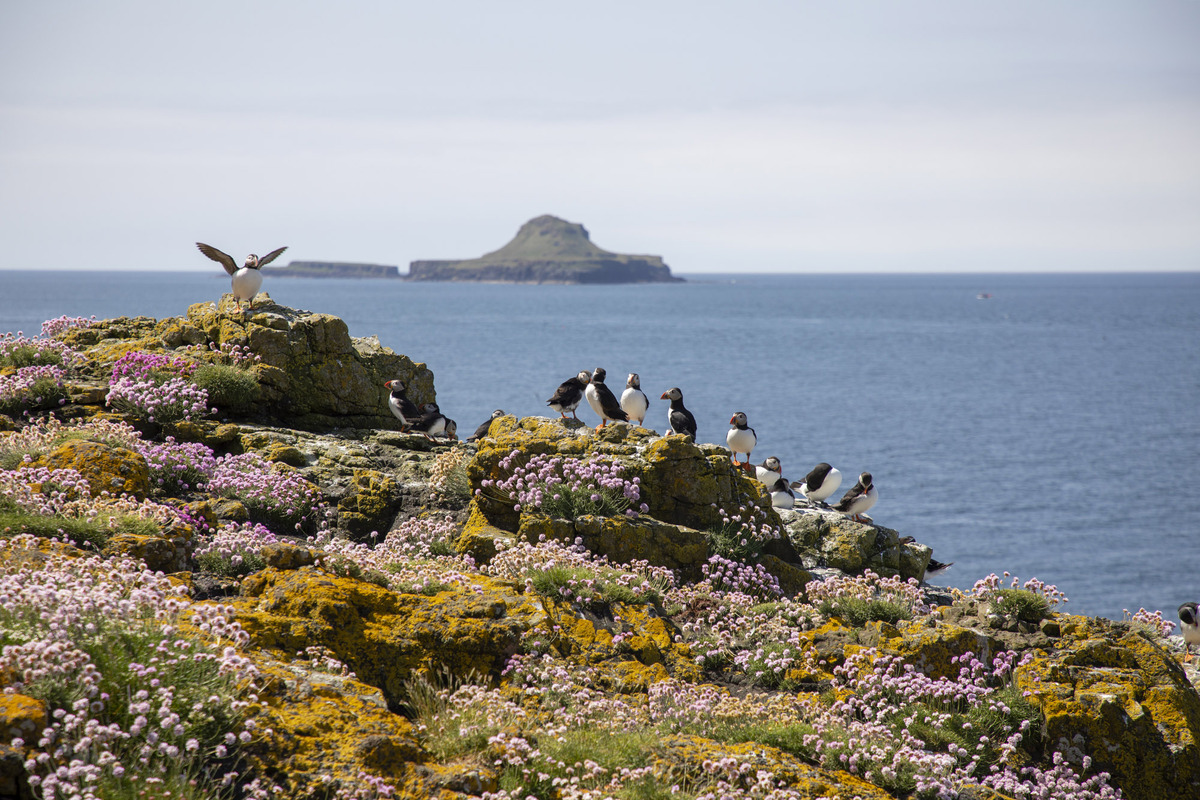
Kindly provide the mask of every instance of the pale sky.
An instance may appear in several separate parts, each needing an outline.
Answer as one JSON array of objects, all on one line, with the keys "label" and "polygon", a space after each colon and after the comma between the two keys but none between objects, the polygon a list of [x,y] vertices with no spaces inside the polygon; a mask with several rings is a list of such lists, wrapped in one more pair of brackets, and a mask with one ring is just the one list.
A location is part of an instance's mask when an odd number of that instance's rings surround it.
[{"label": "pale sky", "polygon": [[596,244],[613,251],[661,255],[676,273],[727,272],[1200,270],[1200,3],[1152,0],[856,2],[495,2],[176,2],[0,0],[0,269],[212,269],[192,242],[207,241],[238,258],[288,244],[285,258],[408,265],[414,259],[471,258],[505,244],[524,221],[547,212],[585,225]]}]

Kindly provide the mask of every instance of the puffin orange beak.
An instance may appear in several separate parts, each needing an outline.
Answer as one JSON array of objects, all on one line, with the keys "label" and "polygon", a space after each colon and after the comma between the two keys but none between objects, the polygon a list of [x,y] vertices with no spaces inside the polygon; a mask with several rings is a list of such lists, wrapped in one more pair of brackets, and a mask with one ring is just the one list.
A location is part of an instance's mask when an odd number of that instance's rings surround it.
[{"label": "puffin orange beak", "polygon": [[665,392],[661,395],[660,399],[669,399],[667,393]]},{"label": "puffin orange beak", "polygon": [[731,424],[735,424],[736,416],[734,416],[730,418],[729,423]]}]

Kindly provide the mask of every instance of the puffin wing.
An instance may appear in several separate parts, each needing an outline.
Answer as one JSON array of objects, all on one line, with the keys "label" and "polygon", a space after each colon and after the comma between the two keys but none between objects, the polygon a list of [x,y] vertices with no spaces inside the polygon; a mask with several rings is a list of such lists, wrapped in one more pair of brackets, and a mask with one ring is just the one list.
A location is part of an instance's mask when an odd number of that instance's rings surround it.
[{"label": "puffin wing", "polygon": [[547,402],[548,405],[556,405],[565,404],[576,401],[583,387],[581,383],[577,377],[573,377],[561,383],[553,395]]},{"label": "puffin wing", "polygon": [[669,420],[673,430],[679,434],[689,435],[695,438],[697,430],[696,422],[692,414],[685,408],[671,409]]},{"label": "puffin wing", "polygon": [[622,408],[616,397],[610,389],[604,383],[592,383],[595,388],[597,397],[600,403],[603,416],[611,420],[628,421],[628,415]]},{"label": "puffin wing", "polygon": [[479,426],[477,428],[471,437],[469,437],[467,441],[477,441],[487,436],[491,425],[494,420],[490,418]]},{"label": "puffin wing", "polygon": [[260,268],[273,261],[287,249],[287,246],[276,249],[258,260],[258,265]]},{"label": "puffin wing", "polygon": [[809,491],[815,491],[821,487],[832,468],[828,463],[822,462],[814,467],[806,476],[804,483],[806,487]]},{"label": "puffin wing", "polygon": [[844,511],[848,510],[850,506],[858,497],[864,493],[865,488],[861,483],[857,483],[847,491],[837,503],[833,506],[833,510]]},{"label": "puffin wing", "polygon": [[237,272],[238,266],[232,257],[216,248],[204,243],[196,243],[199,250],[210,259],[222,264],[227,273],[231,276]]}]

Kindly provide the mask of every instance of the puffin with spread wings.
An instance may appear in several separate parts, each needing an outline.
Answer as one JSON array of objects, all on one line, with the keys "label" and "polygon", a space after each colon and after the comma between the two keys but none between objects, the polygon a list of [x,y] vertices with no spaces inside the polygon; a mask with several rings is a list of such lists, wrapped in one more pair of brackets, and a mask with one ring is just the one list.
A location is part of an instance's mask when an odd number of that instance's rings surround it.
[{"label": "puffin with spread wings", "polygon": [[277,249],[260,258],[255,254],[248,255],[244,265],[239,268],[231,256],[208,244],[196,242],[197,247],[205,256],[221,264],[232,279],[232,291],[239,310],[241,301],[246,300],[253,308],[253,300],[260,290],[263,280],[261,268],[274,260],[286,250],[286,246]]}]

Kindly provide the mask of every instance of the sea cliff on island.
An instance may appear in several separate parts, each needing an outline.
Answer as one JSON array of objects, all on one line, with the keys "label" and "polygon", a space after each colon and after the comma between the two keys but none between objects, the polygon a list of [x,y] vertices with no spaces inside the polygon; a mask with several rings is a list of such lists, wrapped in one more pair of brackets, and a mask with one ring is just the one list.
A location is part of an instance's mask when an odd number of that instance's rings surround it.
[{"label": "sea cliff on island", "polygon": [[550,215],[543,215],[526,222],[511,241],[502,248],[474,259],[458,260],[423,260],[410,262],[409,280],[426,281],[478,281],[528,283],[629,283],[680,282],[659,256],[617,254],[601,249],[593,243],[583,225],[566,221]]},{"label": "sea cliff on island", "polygon": [[[1061,613],[1054,586],[983,576],[970,592],[923,584],[931,550],[896,531],[815,506],[775,509],[764,486],[732,462],[725,448],[618,422],[597,430],[575,420],[501,414],[476,443],[406,433],[388,408],[388,382],[401,380],[411,401],[454,415],[454,398],[438,397],[429,367],[367,338],[353,338],[337,317],[279,306],[261,293],[252,309],[239,309],[231,296],[190,306],[179,318],[52,319],[40,335],[0,341],[0,745],[0,797],[450,798],[577,800],[584,798],[1067,798],[1200,798],[1200,698],[1196,672],[1162,616],[1142,612],[1123,622]],[[554,389],[531,386],[531,405]]]}]

